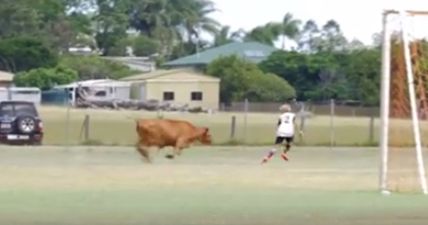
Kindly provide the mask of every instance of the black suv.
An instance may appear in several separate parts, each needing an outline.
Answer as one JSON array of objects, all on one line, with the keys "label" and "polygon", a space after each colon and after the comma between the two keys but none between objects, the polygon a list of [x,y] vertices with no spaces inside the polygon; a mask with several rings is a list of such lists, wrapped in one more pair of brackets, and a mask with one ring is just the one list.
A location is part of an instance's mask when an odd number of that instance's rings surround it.
[{"label": "black suv", "polygon": [[2,101],[0,104],[0,142],[10,144],[28,144],[41,145],[43,137],[43,125],[36,108],[34,103],[25,101]]}]

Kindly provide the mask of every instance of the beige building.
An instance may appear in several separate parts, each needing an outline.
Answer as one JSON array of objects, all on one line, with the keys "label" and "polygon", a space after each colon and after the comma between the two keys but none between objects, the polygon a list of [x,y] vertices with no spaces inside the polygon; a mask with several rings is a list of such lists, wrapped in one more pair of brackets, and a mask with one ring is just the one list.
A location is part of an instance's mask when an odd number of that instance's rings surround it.
[{"label": "beige building", "polygon": [[209,109],[218,110],[219,106],[220,79],[202,74],[202,73],[192,69],[174,69],[172,70],[159,70],[149,73],[127,77],[121,80],[132,82],[131,87],[131,98],[142,100],[156,100],[170,102],[174,104],[187,104],[192,107],[196,107],[198,106]]}]

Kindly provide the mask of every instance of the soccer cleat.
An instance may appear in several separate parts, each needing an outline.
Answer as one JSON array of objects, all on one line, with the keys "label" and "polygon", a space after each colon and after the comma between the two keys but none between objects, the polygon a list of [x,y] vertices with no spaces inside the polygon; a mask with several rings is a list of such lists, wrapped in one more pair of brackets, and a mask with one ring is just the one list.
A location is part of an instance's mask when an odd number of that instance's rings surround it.
[{"label": "soccer cleat", "polygon": [[286,161],[288,161],[288,158],[286,154],[284,153],[282,153],[281,156],[281,158],[285,160]]},{"label": "soccer cleat", "polygon": [[261,163],[262,164],[264,164],[268,162],[268,159],[266,158],[264,158]]}]

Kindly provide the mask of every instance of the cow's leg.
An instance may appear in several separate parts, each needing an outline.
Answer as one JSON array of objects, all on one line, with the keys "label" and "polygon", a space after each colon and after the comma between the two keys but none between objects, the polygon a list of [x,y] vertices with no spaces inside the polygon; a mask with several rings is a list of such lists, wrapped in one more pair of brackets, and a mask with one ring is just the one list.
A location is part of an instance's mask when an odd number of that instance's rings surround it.
[{"label": "cow's leg", "polygon": [[176,150],[174,149],[177,147],[173,146],[172,152],[165,155],[166,158],[170,159],[174,159],[176,154],[175,155]]},{"label": "cow's leg", "polygon": [[176,141],[175,145],[173,149],[173,153],[171,154],[167,154],[165,157],[169,159],[174,159],[176,155],[177,156],[181,155],[182,151],[187,145],[187,139],[183,138],[180,138]]},{"label": "cow's leg", "polygon": [[184,138],[181,138],[180,140],[179,138],[176,144],[174,149],[174,153],[178,156],[181,155],[183,149],[189,147],[188,140]]},{"label": "cow's leg", "polygon": [[176,157],[174,156],[179,156],[181,153],[182,148],[175,146],[172,153],[171,154],[167,154],[165,157],[169,159],[173,159]]},{"label": "cow's leg", "polygon": [[146,162],[151,163],[151,161],[149,153],[148,146],[145,146],[145,145],[141,143],[137,143],[137,147],[136,145],[137,150]]}]

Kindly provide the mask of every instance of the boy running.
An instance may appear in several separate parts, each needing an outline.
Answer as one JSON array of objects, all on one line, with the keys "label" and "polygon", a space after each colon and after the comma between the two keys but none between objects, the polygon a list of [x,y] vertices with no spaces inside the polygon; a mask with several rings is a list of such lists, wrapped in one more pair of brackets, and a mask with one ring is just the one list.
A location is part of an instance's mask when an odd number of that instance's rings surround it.
[{"label": "boy running", "polygon": [[282,113],[279,117],[276,134],[276,138],[275,142],[276,148],[275,147],[269,151],[268,155],[263,158],[262,164],[263,164],[269,161],[277,151],[277,148],[281,149],[282,145],[284,141],[286,142],[284,150],[280,157],[287,161],[289,160],[286,154],[290,149],[294,138],[294,133],[296,129],[295,114],[291,111],[291,107],[287,104],[285,104],[280,107],[280,112]]}]

